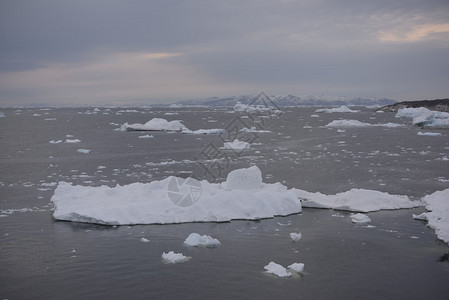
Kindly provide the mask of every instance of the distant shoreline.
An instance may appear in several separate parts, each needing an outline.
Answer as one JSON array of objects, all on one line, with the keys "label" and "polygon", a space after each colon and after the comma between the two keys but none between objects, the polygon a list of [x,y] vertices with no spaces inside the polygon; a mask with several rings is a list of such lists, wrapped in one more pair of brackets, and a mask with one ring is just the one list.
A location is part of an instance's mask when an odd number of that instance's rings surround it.
[{"label": "distant shoreline", "polygon": [[424,107],[430,110],[445,112],[449,112],[449,98],[445,98],[447,99],[424,100],[412,101],[406,101],[400,102],[393,104],[384,106],[381,108],[377,110],[379,111],[390,112],[397,112],[399,109],[404,108],[411,108]]}]

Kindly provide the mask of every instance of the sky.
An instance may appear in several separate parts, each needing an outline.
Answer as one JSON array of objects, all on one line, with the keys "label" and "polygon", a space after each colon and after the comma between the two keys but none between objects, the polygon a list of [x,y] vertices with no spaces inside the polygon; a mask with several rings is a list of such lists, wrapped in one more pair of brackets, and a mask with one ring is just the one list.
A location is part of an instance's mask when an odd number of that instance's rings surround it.
[{"label": "sky", "polygon": [[142,0],[0,0],[0,106],[13,106],[41,104],[61,106],[84,105],[115,105],[137,103],[171,103],[180,100],[257,94],[262,91],[270,95],[317,95],[390,98],[403,101],[444,98],[449,97],[449,1],[419,0],[229,0],[223,1],[204,0],[162,1]]}]

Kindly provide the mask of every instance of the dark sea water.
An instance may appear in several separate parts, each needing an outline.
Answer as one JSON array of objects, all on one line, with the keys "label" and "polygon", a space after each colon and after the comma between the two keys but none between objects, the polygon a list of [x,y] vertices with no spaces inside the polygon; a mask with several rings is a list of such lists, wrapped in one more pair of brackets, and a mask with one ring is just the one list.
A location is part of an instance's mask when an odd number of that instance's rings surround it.
[{"label": "dark sea water", "polygon": [[[394,113],[376,113],[364,108],[360,113],[315,114],[315,108],[285,108],[280,116],[260,119],[249,118],[243,113],[231,113],[229,109],[191,108],[105,109],[70,108],[66,109],[0,109],[5,115],[0,124],[0,298],[11,299],[267,299],[278,298],[313,299],[449,299],[449,245],[437,240],[433,231],[423,221],[412,220],[412,215],[424,212],[423,208],[368,213],[374,227],[353,224],[347,212],[305,208],[301,214],[258,221],[234,221],[226,223],[194,223],[171,225],[121,226],[116,227],[55,221],[52,217],[51,197],[57,182],[62,181],[91,186],[124,184],[159,180],[171,175],[188,176],[216,182],[223,181],[230,170],[256,165],[262,170],[265,182],[280,182],[289,187],[330,194],[361,188],[406,195],[418,199],[433,192],[449,188],[449,130],[423,130],[410,125],[410,119],[394,119]],[[205,150],[210,145],[221,147],[223,142],[218,135],[186,135],[178,133],[116,131],[124,123],[144,123],[155,117],[183,120],[185,125],[192,130],[203,128],[229,128],[236,119],[272,132],[242,135],[241,139],[252,139],[251,148],[240,152],[229,151],[213,178],[194,160],[205,155]],[[264,268],[271,260],[284,266],[300,261],[306,265],[304,274],[285,279],[264,273]],[[371,124],[398,123],[405,125],[397,128],[380,127],[347,128],[343,131],[323,126],[337,119],[354,119]],[[184,246],[183,242],[191,232],[210,235],[220,240],[222,244],[216,248],[195,248]],[[180,252],[191,257],[189,261],[177,264],[164,264],[160,254],[170,251]],[[417,136],[418,131],[441,132],[442,136]],[[290,238],[290,232],[302,232],[302,239],[294,243]],[[66,139],[79,139],[80,143],[65,143]],[[91,153],[80,153],[76,149],[88,149]],[[153,138],[138,138],[148,133]],[[55,145],[49,141],[64,141]]]}]

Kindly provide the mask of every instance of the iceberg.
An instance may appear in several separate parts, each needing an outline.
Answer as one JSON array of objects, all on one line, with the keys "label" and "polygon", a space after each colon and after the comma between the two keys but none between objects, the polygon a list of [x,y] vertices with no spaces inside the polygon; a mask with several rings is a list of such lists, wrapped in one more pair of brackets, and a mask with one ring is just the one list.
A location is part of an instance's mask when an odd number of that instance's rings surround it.
[{"label": "iceberg", "polygon": [[274,262],[270,262],[269,264],[264,267],[264,268],[266,271],[268,273],[276,275],[280,277],[290,277],[292,274],[286,270],[286,268],[281,265]]},{"label": "iceberg", "polygon": [[174,264],[175,263],[184,262],[190,259],[190,257],[185,256],[181,253],[175,253],[174,251],[170,251],[167,253],[163,252],[162,257],[162,258],[166,263],[170,263]]},{"label": "iceberg", "polygon": [[344,105],[341,106],[337,108],[332,108],[318,109],[314,112],[321,113],[352,113],[361,112],[358,110],[352,110],[346,106]]},{"label": "iceberg", "polygon": [[417,135],[424,136],[439,136],[443,135],[441,133],[431,132],[418,132]]},{"label": "iceberg", "polygon": [[301,203],[302,207],[317,208],[323,208],[359,212],[369,212],[383,210],[391,210],[417,207],[422,205],[422,202],[411,201],[408,196],[402,195],[394,195],[383,192],[373,190],[361,189],[352,189],[348,191],[334,195],[326,195],[318,192],[312,193],[303,190],[293,189],[299,199],[303,199]]},{"label": "iceberg", "polygon": [[234,150],[241,150],[248,149],[250,148],[250,144],[248,142],[237,140],[239,139],[236,139],[232,142],[225,142],[223,148],[223,149]]},{"label": "iceberg", "polygon": [[[293,191],[280,183],[267,184],[262,182],[261,171],[256,167],[231,172],[225,182],[219,183],[210,183],[205,180],[199,182],[200,186],[190,187],[191,191],[183,189],[173,190],[177,187],[170,183],[176,182],[177,177],[171,176],[159,181],[153,181],[149,183],[134,183],[127,185],[111,187],[107,186],[87,186],[73,185],[67,182],[59,182],[51,199],[54,205],[53,217],[58,220],[111,225],[160,224],[195,222],[223,222],[238,219],[255,220],[298,213],[302,211],[301,203]],[[195,193],[200,196],[191,206],[183,207],[176,205],[171,196],[178,193],[181,198],[182,193]],[[260,177],[247,180],[253,184],[250,189],[240,189],[235,179],[236,174],[250,178],[256,175]],[[179,177],[179,181],[185,180]]]},{"label": "iceberg", "polygon": [[434,230],[438,238],[445,242],[449,244],[449,188],[444,190],[435,192],[432,194],[424,196],[422,200],[425,204],[426,209],[428,212],[423,213],[419,215],[413,215],[414,219],[424,220],[428,222],[428,226]]},{"label": "iceberg", "polygon": [[417,108],[405,108],[399,109],[395,116],[397,118],[412,118],[413,125],[422,127],[427,126],[449,126],[449,113],[445,112],[435,111],[430,110],[424,107],[419,107]]},{"label": "iceberg", "polygon": [[205,134],[222,134],[226,133],[226,130],[224,129],[205,129],[191,130],[186,128],[181,131],[181,133],[186,134],[200,134],[198,135]]},{"label": "iceberg", "polygon": [[172,121],[168,121],[162,118],[154,118],[144,124],[135,123],[133,124],[124,123],[120,128],[121,130],[126,131],[176,131],[180,132],[184,129],[187,129],[183,123],[182,125],[182,121],[176,120]]},{"label": "iceberg", "polygon": [[216,247],[220,245],[221,245],[220,241],[207,235],[202,235],[202,236],[197,233],[191,233],[184,242],[185,245],[196,247],[200,246],[209,247]]}]

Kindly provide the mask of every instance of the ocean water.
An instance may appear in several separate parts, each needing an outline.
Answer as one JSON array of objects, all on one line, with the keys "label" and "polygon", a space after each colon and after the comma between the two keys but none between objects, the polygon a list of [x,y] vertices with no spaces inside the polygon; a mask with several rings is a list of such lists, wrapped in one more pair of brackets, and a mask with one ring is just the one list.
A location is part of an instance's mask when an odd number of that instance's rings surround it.
[{"label": "ocean water", "polygon": [[[373,227],[352,224],[348,212],[305,208],[301,214],[258,221],[234,221],[226,223],[194,223],[171,225],[122,226],[115,227],[54,221],[50,200],[57,182],[64,181],[91,186],[124,184],[159,180],[171,175],[188,176],[216,182],[223,181],[230,170],[257,165],[262,170],[265,182],[280,182],[289,187],[332,194],[355,188],[363,188],[410,196],[415,199],[449,187],[449,131],[439,130],[441,136],[418,136],[419,128],[413,127],[408,119],[395,119],[393,113],[377,113],[365,108],[359,113],[315,114],[315,108],[285,108],[279,116],[258,117],[221,108],[101,108],[97,111],[87,108],[53,109],[2,109],[5,115],[0,124],[0,298],[12,299],[270,299],[276,297],[290,297],[305,299],[447,299],[449,292],[449,246],[439,240],[424,222],[413,220],[411,215],[423,212],[423,208],[368,213]],[[154,117],[183,120],[189,129],[227,128],[230,132],[235,124],[254,126],[271,132],[235,134],[238,138],[252,141],[251,148],[237,152],[220,150],[224,140],[219,135],[191,135],[157,132],[130,132],[114,130],[124,123],[144,123]],[[305,263],[305,274],[288,278],[279,278],[265,273],[263,267],[272,261],[286,266],[295,262]],[[215,248],[190,248],[182,243],[191,232],[210,235],[221,240],[222,246]],[[371,124],[400,123],[402,127],[328,128],[323,126],[337,119],[354,119]],[[188,262],[164,265],[160,254],[170,251],[181,252],[191,258]],[[219,165],[200,165],[195,160],[207,157],[221,158]],[[295,243],[289,237],[289,232],[302,232],[303,238]],[[65,143],[67,139],[80,139],[79,143]],[[88,149],[90,153],[80,153],[77,149]],[[141,238],[149,239],[148,243],[141,242]],[[148,134],[151,138],[138,138]]]}]

